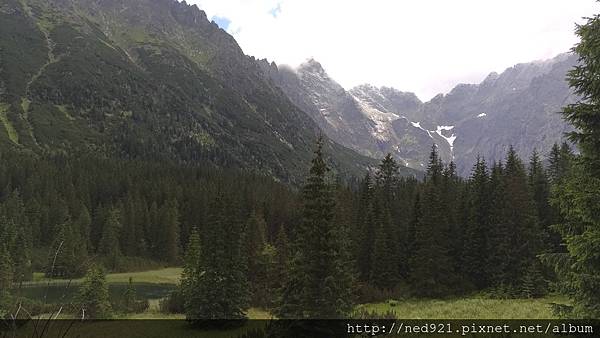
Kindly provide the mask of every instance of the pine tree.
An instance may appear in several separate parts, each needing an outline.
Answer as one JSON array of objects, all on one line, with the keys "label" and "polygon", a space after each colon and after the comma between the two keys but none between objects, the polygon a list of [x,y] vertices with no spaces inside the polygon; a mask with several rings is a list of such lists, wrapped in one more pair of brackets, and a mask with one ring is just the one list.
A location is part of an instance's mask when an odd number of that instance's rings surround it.
[{"label": "pine tree", "polygon": [[376,183],[373,195],[372,205],[368,211],[374,213],[366,221],[372,223],[365,226],[372,228],[373,232],[372,236],[364,241],[373,241],[371,254],[372,264],[370,279],[376,286],[391,289],[400,281],[402,275],[406,273],[407,267],[407,257],[404,235],[406,237],[404,217],[401,213],[403,211],[399,196],[401,180],[397,163],[389,153],[382,161],[376,173]]},{"label": "pine tree", "polygon": [[461,184],[461,181],[457,175],[455,163],[452,160],[443,170],[442,184],[441,188],[443,211],[445,221],[447,234],[446,234],[448,250],[448,255],[453,266],[450,268],[456,272],[462,264],[462,250],[463,246],[462,239],[463,225],[459,224],[462,198],[460,198],[464,191]]},{"label": "pine tree", "polygon": [[119,245],[118,234],[121,227],[120,216],[118,209],[111,209],[107,217],[103,226],[102,236],[99,243],[98,253],[106,257],[108,266],[112,269],[116,269],[119,263],[119,258],[121,254]]},{"label": "pine tree", "polygon": [[126,289],[123,295],[124,304],[127,311],[133,311],[136,301],[136,291],[135,287],[133,283],[132,277],[129,277],[128,284]]},{"label": "pine tree", "polygon": [[503,173],[503,178],[505,186],[505,195],[504,197],[508,211],[505,215],[505,219],[509,236],[509,241],[510,251],[507,270],[506,269],[507,276],[515,288],[514,291],[518,292],[522,292],[521,283],[531,266],[537,266],[537,255],[541,254],[542,248],[542,242],[540,238],[541,231],[537,217],[537,213],[525,170],[524,166],[513,147],[511,146],[508,151],[506,163]]},{"label": "pine tree", "polygon": [[0,301],[9,294],[8,292],[12,285],[13,281],[13,266],[11,258],[9,253],[6,247],[5,243],[0,243]]},{"label": "pine tree", "polygon": [[79,215],[75,220],[74,225],[77,231],[79,231],[79,235],[83,240],[85,245],[86,251],[90,252],[92,246],[90,239],[92,219],[88,210],[85,206],[82,205]]},{"label": "pine tree", "polygon": [[184,265],[181,280],[181,286],[180,284],[181,291],[184,301],[184,307],[186,310],[195,308],[197,303],[204,301],[195,297],[200,296],[200,294],[196,292],[197,283],[201,273],[203,272],[201,260],[201,240],[196,227],[193,227],[189,236],[184,258]]},{"label": "pine tree", "polygon": [[20,228],[16,237],[12,257],[14,257],[13,261],[14,265],[14,273],[13,278],[16,283],[32,280],[33,276],[31,256],[30,240],[28,239],[24,229]]},{"label": "pine tree", "polygon": [[333,217],[334,203],[331,189],[326,177],[329,170],[325,162],[322,152],[323,143],[322,139],[318,142],[309,176],[303,190],[302,196],[304,205],[302,223],[296,230],[293,246],[294,254],[290,262],[289,278],[283,290],[277,313],[280,318],[341,318],[346,316],[352,308],[352,286],[346,284],[347,280],[338,278],[347,273],[344,258],[348,256],[343,253],[346,249],[335,236],[340,231],[334,227]]},{"label": "pine tree", "polygon": [[486,248],[487,254],[485,258],[486,267],[485,272],[490,285],[500,291],[512,289],[513,280],[509,274],[509,270],[512,263],[511,246],[510,242],[511,232],[509,229],[508,219],[510,211],[506,199],[506,186],[504,178],[504,169],[502,163],[498,162],[493,164],[490,177],[490,210],[489,229],[486,233]]},{"label": "pine tree", "polygon": [[259,257],[262,256],[266,244],[266,223],[262,215],[253,211],[246,224],[245,258],[247,258],[248,278],[252,295],[252,302],[255,303],[261,302],[261,297],[265,295],[259,295],[260,292],[257,292],[256,288],[263,288],[263,286],[258,284],[258,279],[265,276],[260,276],[261,272],[259,272]]},{"label": "pine tree", "polygon": [[387,207],[383,207],[376,213],[378,214],[376,234],[374,240],[374,246],[372,256],[373,258],[371,270],[372,269],[370,280],[373,285],[383,289],[393,289],[399,281],[399,274],[397,268],[397,245],[398,241],[395,229],[392,223],[390,211]]},{"label": "pine tree", "polygon": [[274,306],[276,306],[282,291],[285,284],[288,279],[288,274],[290,255],[289,241],[286,232],[285,228],[282,224],[279,229],[275,243],[276,261],[276,275],[275,279],[274,290],[276,301]]},{"label": "pine tree", "polygon": [[159,237],[157,240],[158,245],[157,249],[160,256],[160,260],[173,264],[177,262],[179,258],[179,238],[180,232],[179,215],[177,203],[175,200],[171,199],[166,202],[160,209],[158,212],[159,216],[159,230],[158,228]]},{"label": "pine tree", "polygon": [[[236,213],[231,211],[231,206],[222,196],[218,196],[211,205],[208,219],[204,229],[204,237],[203,244],[198,249],[197,240],[193,235],[186,257],[186,268],[184,276],[185,311],[187,320],[195,326],[204,326],[221,323],[212,321],[218,319],[241,320],[246,318],[245,310],[248,306],[248,289],[245,266],[243,258],[243,236],[241,223],[236,218]],[[200,268],[194,268],[194,252],[200,250]]]},{"label": "pine tree", "polygon": [[84,241],[79,235],[79,231],[74,230],[71,220],[67,219],[63,224],[58,227],[57,233],[51,246],[46,267],[46,276],[56,278],[68,278],[81,277],[86,271],[87,252]]},{"label": "pine tree", "polygon": [[389,206],[394,199],[396,193],[396,189],[398,185],[399,177],[399,167],[397,163],[392,156],[388,153],[382,161],[379,167],[375,177],[377,186],[386,204]]},{"label": "pine tree", "polygon": [[600,317],[600,266],[597,261],[600,256],[600,204],[597,199],[600,194],[600,124],[600,95],[598,91],[600,75],[597,64],[600,57],[600,49],[597,42],[600,37],[600,16],[594,15],[585,24],[577,26],[576,32],[581,39],[574,49],[579,57],[579,63],[568,74],[569,83],[576,93],[584,99],[575,104],[565,107],[562,116],[576,128],[569,135],[570,140],[576,143],[581,153],[560,184],[555,186],[555,202],[564,216],[564,222],[557,227],[566,245],[567,253],[547,257],[546,261],[553,263],[562,282],[563,288],[568,291],[574,303],[574,316],[596,318]]},{"label": "pine tree", "polygon": [[79,289],[77,300],[81,307],[82,311],[82,316],[87,319],[106,319],[112,316],[112,311],[109,299],[108,287],[104,271],[100,267],[93,266],[89,268]]},{"label": "pine tree", "polygon": [[487,285],[488,281],[485,269],[485,258],[487,250],[487,244],[486,240],[490,225],[490,178],[485,160],[478,157],[468,184],[467,216],[464,234],[464,240],[462,256],[462,270],[466,275],[467,279],[477,288],[482,288]]},{"label": "pine tree", "polygon": [[556,142],[552,148],[548,158],[548,174],[549,180],[552,184],[556,185],[560,184],[562,179],[567,176],[570,167],[574,157],[573,153],[570,146],[564,141],[560,147]]},{"label": "pine tree", "polygon": [[373,188],[370,175],[368,173],[363,180],[360,193],[359,210],[357,214],[357,226],[356,233],[358,233],[354,247],[360,280],[365,281],[370,280],[373,260],[373,250],[376,227],[374,204]]},{"label": "pine tree", "polygon": [[407,237],[407,255],[409,264],[407,273],[410,277],[412,274],[412,262],[414,262],[416,253],[418,252],[418,247],[416,241],[416,234],[423,215],[422,212],[421,193],[417,191],[415,198],[413,206],[412,219],[408,224],[406,239]]},{"label": "pine tree", "polygon": [[449,236],[446,218],[444,212],[444,202],[442,192],[442,180],[443,166],[438,156],[437,149],[434,144],[430,157],[422,199],[422,214],[415,232],[415,245],[416,249],[411,260],[411,279],[418,288],[414,290],[417,295],[432,297],[451,294],[456,286],[456,275],[454,271],[454,263],[450,257]]},{"label": "pine tree", "polygon": [[272,292],[277,288],[277,251],[275,247],[267,243],[266,242],[256,258],[256,269],[255,278],[251,286],[253,295],[253,304],[262,308],[271,309],[275,306],[276,299],[276,293]]},{"label": "pine tree", "polygon": [[553,219],[554,213],[549,201],[550,191],[550,187],[547,175],[536,150],[534,150],[531,156],[530,160],[528,178],[530,188],[535,205],[537,215],[542,231],[541,235],[543,236],[543,246],[542,251],[547,251],[555,248],[555,244],[551,240],[551,233],[549,226],[553,225]]}]

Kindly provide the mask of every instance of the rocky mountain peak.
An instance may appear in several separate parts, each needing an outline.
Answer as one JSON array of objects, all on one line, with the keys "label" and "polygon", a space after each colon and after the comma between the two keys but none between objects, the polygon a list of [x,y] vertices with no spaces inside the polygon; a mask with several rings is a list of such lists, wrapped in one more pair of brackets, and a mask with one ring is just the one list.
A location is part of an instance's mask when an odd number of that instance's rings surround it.
[{"label": "rocky mountain peak", "polygon": [[321,64],[313,58],[311,58],[299,65],[297,69],[299,73],[308,73],[317,74],[325,76],[327,76],[327,74],[325,70]]}]

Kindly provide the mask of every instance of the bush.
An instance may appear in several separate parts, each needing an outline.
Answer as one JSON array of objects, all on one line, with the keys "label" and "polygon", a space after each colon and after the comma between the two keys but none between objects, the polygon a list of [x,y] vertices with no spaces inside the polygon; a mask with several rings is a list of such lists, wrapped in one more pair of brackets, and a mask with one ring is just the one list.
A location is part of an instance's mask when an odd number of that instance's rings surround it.
[{"label": "bush", "polygon": [[77,302],[85,312],[85,318],[102,319],[106,319],[111,317],[112,308],[109,299],[108,287],[104,271],[96,266],[92,266],[88,271],[82,283],[79,288],[79,292],[77,296]]},{"label": "bush", "polygon": [[122,300],[115,301],[111,302],[111,307],[112,305],[113,310],[124,313],[142,313],[146,311],[149,307],[149,301],[146,299],[142,300],[136,300],[129,302],[129,304]]},{"label": "bush", "polygon": [[351,315],[352,318],[355,319],[363,320],[368,319],[397,319],[397,315],[394,311],[388,310],[384,313],[379,313],[375,311],[371,311],[364,309],[360,308],[362,309],[355,310]]},{"label": "bush", "polygon": [[405,299],[411,296],[409,289],[406,285],[402,284],[397,285],[394,289],[381,289],[368,284],[364,284],[359,287],[359,296],[358,303],[374,303],[386,301],[392,299],[398,300],[399,299]]},{"label": "bush", "polygon": [[[19,314],[17,319],[28,319],[35,316],[46,313],[55,313],[61,307],[58,305],[45,303],[41,301],[22,297],[15,297],[7,296],[0,299],[0,318],[10,317],[11,314],[15,314],[20,307]],[[63,306],[62,312],[74,313],[74,306],[69,305],[67,306]]]},{"label": "bush", "polygon": [[159,309],[161,313],[172,313],[179,314],[185,312],[184,307],[184,300],[181,293],[180,289],[175,289],[177,290],[172,291],[169,296],[159,301]]}]

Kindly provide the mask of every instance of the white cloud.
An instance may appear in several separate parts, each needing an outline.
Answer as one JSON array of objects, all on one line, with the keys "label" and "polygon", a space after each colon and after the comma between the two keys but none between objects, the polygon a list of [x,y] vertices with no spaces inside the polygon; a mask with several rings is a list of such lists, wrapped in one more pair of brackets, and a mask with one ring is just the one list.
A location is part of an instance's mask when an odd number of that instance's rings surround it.
[{"label": "white cloud", "polygon": [[383,0],[188,0],[207,12],[208,17],[216,16],[228,18],[231,22],[228,29],[247,54],[284,64],[297,65],[310,56],[321,62],[330,75],[347,88],[363,83],[391,86],[401,90],[416,92],[421,99],[428,99],[440,92],[446,92],[459,82],[479,82],[491,71],[499,72],[517,63],[549,58],[568,50],[577,40],[573,32],[575,22],[584,22],[581,18],[599,12],[600,8],[594,0],[505,0],[499,1],[461,0],[413,0],[407,1]]}]

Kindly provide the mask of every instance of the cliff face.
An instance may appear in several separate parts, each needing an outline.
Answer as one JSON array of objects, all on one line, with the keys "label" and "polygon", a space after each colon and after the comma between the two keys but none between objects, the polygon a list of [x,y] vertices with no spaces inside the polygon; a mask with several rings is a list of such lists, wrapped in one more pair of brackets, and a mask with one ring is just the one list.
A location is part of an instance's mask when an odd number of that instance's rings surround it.
[{"label": "cliff face", "polygon": [[462,174],[468,174],[478,154],[490,161],[502,160],[509,145],[513,144],[522,158],[527,158],[534,148],[543,153],[548,151],[554,142],[563,141],[563,134],[570,129],[558,113],[564,105],[572,103],[577,99],[571,92],[565,79],[567,71],[577,63],[577,56],[569,54],[562,54],[550,60],[517,65],[506,70],[501,74],[491,73],[481,84],[459,84],[447,95],[440,94],[424,104],[412,93],[402,92],[392,88],[378,88],[368,85],[362,85],[346,91],[326,74],[323,68],[313,59],[295,70],[285,67],[269,66],[269,76],[297,105],[302,106],[330,137],[340,143],[368,156],[380,157],[389,152],[406,165],[418,169],[425,167],[431,143],[437,144],[444,161],[454,160]]}]

